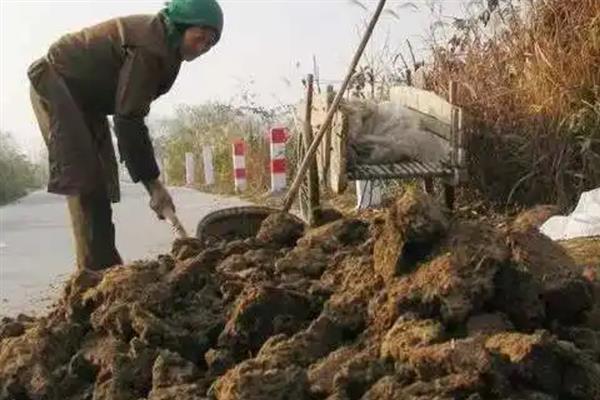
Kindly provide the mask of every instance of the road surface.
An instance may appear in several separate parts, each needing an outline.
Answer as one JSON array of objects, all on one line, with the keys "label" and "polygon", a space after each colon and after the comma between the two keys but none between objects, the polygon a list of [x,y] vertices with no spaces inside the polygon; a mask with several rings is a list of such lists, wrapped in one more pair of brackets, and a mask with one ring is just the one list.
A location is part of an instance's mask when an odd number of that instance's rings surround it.
[{"label": "road surface", "polygon": [[[39,190],[13,204],[0,207],[0,316],[14,316],[19,313],[38,314],[52,304],[60,294],[64,282],[75,269],[71,234],[65,199]],[[122,201],[114,206],[114,217],[117,233],[117,244],[123,258],[127,261],[152,257],[169,251],[173,236],[167,223],[158,220],[147,205],[148,197],[141,185],[122,183]],[[170,191],[174,199],[179,217],[190,234],[194,233],[196,223],[209,212],[227,207],[247,204],[240,200],[215,196],[184,188],[171,188]]]}]

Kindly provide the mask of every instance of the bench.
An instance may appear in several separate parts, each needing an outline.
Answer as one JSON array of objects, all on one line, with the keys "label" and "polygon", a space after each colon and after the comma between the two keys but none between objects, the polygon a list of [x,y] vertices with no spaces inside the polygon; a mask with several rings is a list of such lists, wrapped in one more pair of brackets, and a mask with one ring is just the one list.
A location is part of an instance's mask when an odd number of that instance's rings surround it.
[{"label": "bench", "polygon": [[[453,104],[456,100],[456,84],[452,82],[449,89],[450,99],[446,100],[435,93],[408,86],[391,87],[389,100],[417,112],[420,127],[424,134],[432,134],[448,142],[449,151],[446,159],[439,162],[402,161],[384,164],[353,164],[348,162],[348,134],[350,119],[341,111],[337,111],[330,129],[327,133],[317,153],[317,161],[320,177],[334,193],[342,193],[347,187],[349,181],[363,181],[396,180],[421,178],[425,180],[425,188],[431,192],[433,187],[432,180],[437,178],[443,181],[447,206],[451,208],[454,201],[454,188],[464,180],[466,168],[463,132],[463,109]],[[319,129],[330,105],[332,96],[330,91],[324,95],[316,96],[313,105],[312,122],[314,129]]]}]

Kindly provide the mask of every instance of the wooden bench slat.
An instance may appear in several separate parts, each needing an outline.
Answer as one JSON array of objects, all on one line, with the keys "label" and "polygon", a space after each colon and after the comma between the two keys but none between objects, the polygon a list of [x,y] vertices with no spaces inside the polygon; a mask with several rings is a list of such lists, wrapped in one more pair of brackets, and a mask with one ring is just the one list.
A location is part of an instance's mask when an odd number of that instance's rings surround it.
[{"label": "wooden bench slat", "polygon": [[376,165],[359,165],[349,166],[348,171],[348,178],[351,180],[365,180],[388,179],[422,177],[445,177],[452,176],[453,172],[451,168],[442,163],[422,162],[411,161],[400,163]]}]

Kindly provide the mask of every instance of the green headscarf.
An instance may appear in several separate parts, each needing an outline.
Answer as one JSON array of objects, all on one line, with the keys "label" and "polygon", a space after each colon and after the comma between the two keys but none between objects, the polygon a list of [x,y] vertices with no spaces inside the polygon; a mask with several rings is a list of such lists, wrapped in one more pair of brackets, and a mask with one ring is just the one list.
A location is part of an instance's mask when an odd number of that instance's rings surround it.
[{"label": "green headscarf", "polygon": [[214,29],[216,33],[216,42],[220,39],[223,28],[223,15],[222,10],[216,0],[171,0],[161,12],[164,17],[166,25],[168,42],[171,47],[178,47],[181,42],[183,33],[186,27],[193,26],[208,27]]}]

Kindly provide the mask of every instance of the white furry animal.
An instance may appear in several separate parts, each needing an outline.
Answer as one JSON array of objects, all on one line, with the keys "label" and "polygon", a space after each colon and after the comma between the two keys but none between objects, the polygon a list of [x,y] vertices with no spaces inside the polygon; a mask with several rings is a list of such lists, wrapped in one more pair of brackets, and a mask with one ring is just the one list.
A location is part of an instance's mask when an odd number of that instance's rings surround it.
[{"label": "white furry animal", "polygon": [[447,159],[450,149],[450,144],[445,140],[427,131],[420,128],[418,113],[399,104],[391,102],[375,103],[362,100],[352,100],[342,105],[342,110],[348,118],[348,163],[377,164],[391,163],[412,160],[426,162],[437,162]]}]

